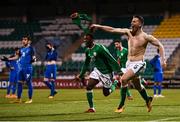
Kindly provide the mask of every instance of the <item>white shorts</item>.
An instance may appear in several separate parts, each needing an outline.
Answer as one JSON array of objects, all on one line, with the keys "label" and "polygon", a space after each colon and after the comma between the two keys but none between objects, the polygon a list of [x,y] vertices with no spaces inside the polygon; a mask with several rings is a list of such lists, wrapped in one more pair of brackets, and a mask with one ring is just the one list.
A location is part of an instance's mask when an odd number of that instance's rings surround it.
[{"label": "white shorts", "polygon": [[143,72],[146,67],[146,62],[144,61],[132,61],[134,62],[131,61],[127,61],[126,64],[126,68],[121,68],[121,70],[124,74],[125,73],[130,69],[135,73],[133,74],[136,74],[140,72]]},{"label": "white shorts", "polygon": [[110,88],[112,84],[112,79],[111,81],[112,77],[112,74],[102,74],[97,68],[93,68],[95,69],[91,72],[89,77],[93,79],[95,79],[101,82],[105,88]]}]

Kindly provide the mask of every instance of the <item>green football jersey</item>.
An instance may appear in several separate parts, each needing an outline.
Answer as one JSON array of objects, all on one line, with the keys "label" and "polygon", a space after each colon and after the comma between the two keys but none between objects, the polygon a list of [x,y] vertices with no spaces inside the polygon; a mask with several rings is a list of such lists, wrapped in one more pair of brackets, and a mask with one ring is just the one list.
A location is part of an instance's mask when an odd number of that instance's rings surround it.
[{"label": "green football jersey", "polygon": [[108,74],[114,72],[112,71],[120,72],[120,68],[117,62],[114,58],[110,53],[109,50],[102,45],[100,44],[96,44],[90,49],[91,48],[87,48],[85,52],[86,54],[86,58],[83,66],[81,70],[80,75],[81,78],[85,76],[84,75],[88,68],[90,64],[90,61],[92,65],[93,63],[93,67],[95,67],[103,74]]},{"label": "green football jersey", "polygon": [[128,50],[127,49],[123,47],[124,48],[120,51],[119,49],[116,50],[117,56],[120,61],[120,66],[123,68],[127,67],[126,66],[127,58],[128,54]]}]

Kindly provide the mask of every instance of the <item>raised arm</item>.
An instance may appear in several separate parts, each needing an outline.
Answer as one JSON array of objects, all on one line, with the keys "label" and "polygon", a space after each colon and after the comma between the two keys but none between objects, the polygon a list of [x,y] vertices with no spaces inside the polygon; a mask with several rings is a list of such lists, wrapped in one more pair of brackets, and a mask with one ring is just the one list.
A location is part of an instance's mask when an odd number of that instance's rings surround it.
[{"label": "raised arm", "polygon": [[19,55],[16,55],[13,57],[8,58],[8,60],[17,60],[19,57]]},{"label": "raised arm", "polygon": [[166,64],[165,53],[164,47],[158,39],[151,35],[146,35],[146,37],[145,37],[152,45],[156,46],[159,50],[159,54],[160,54],[162,66],[164,66],[165,68]]},{"label": "raised arm", "polygon": [[108,26],[101,25],[95,24],[93,24],[89,27],[92,29],[93,28],[102,30],[107,32],[114,33],[127,34],[130,32],[129,29],[125,28],[115,28]]}]

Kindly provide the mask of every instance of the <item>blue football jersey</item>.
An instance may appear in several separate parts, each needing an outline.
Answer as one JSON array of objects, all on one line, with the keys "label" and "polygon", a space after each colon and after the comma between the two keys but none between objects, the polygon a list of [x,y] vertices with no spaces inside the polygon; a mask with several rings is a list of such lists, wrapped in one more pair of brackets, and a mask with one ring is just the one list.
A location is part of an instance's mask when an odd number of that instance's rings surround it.
[{"label": "blue football jersey", "polygon": [[56,61],[57,59],[57,51],[54,49],[52,49],[48,51],[47,52],[45,59],[47,61],[52,61],[52,60]]},{"label": "blue football jersey", "polygon": [[32,46],[27,46],[29,47],[24,47],[20,49],[20,57],[18,61],[18,63],[22,66],[26,66],[24,67],[29,66],[32,64],[34,54],[34,50]]},{"label": "blue football jersey", "polygon": [[157,55],[151,60],[150,59],[150,64],[153,66],[154,70],[154,72],[158,72],[162,73],[163,72],[161,64],[160,57],[161,56]]}]

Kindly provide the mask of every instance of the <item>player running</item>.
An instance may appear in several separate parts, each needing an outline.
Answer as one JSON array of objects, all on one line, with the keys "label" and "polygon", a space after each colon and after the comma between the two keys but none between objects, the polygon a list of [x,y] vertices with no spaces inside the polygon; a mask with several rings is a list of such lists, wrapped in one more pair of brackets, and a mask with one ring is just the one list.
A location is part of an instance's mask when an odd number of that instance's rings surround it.
[{"label": "player running", "polygon": [[114,91],[116,86],[118,82],[116,79],[113,84],[112,81],[112,72],[115,71],[120,72],[120,68],[117,62],[109,52],[103,45],[94,43],[93,39],[93,35],[89,34],[86,34],[84,37],[84,41],[86,45],[86,49],[85,54],[86,52],[86,57],[85,62],[82,68],[80,73],[77,77],[77,79],[84,78],[84,75],[90,65],[90,61],[93,64],[94,68],[92,72],[90,74],[87,86],[86,85],[87,94],[86,92],[88,102],[89,104],[89,109],[85,112],[95,112],[94,104],[93,99],[93,90],[92,90],[100,81],[103,85],[103,92],[104,96],[108,96],[110,94]]},{"label": "player running", "polygon": [[142,16],[133,16],[133,18],[131,22],[131,29],[123,28],[115,28],[108,26],[99,25],[95,24],[91,25],[91,28],[95,28],[106,31],[107,32],[115,33],[124,34],[128,36],[128,60],[126,64],[126,70],[124,74],[123,74],[121,78],[122,88],[122,97],[121,102],[116,111],[114,112],[119,112],[119,113],[123,112],[127,89],[128,85],[128,81],[132,79],[132,81],[135,87],[139,92],[142,97],[146,103],[148,112],[150,112],[152,108],[152,102],[153,98],[147,95],[147,93],[144,87],[140,82],[139,74],[138,74],[144,67],[145,69],[146,62],[145,64],[144,57],[145,51],[148,43],[150,43],[158,48],[160,52],[161,60],[162,65],[165,66],[166,63],[165,56],[164,48],[160,41],[151,35],[149,35],[143,31],[142,27],[143,29],[144,20]]},{"label": "player running", "polygon": [[57,91],[55,91],[55,86],[56,74],[57,68],[56,64],[57,56],[57,52],[56,50],[51,43],[48,43],[46,44],[47,52],[45,59],[46,69],[44,75],[44,82],[46,85],[50,90],[50,94],[48,98],[50,99],[54,98],[55,94],[57,94]]}]

